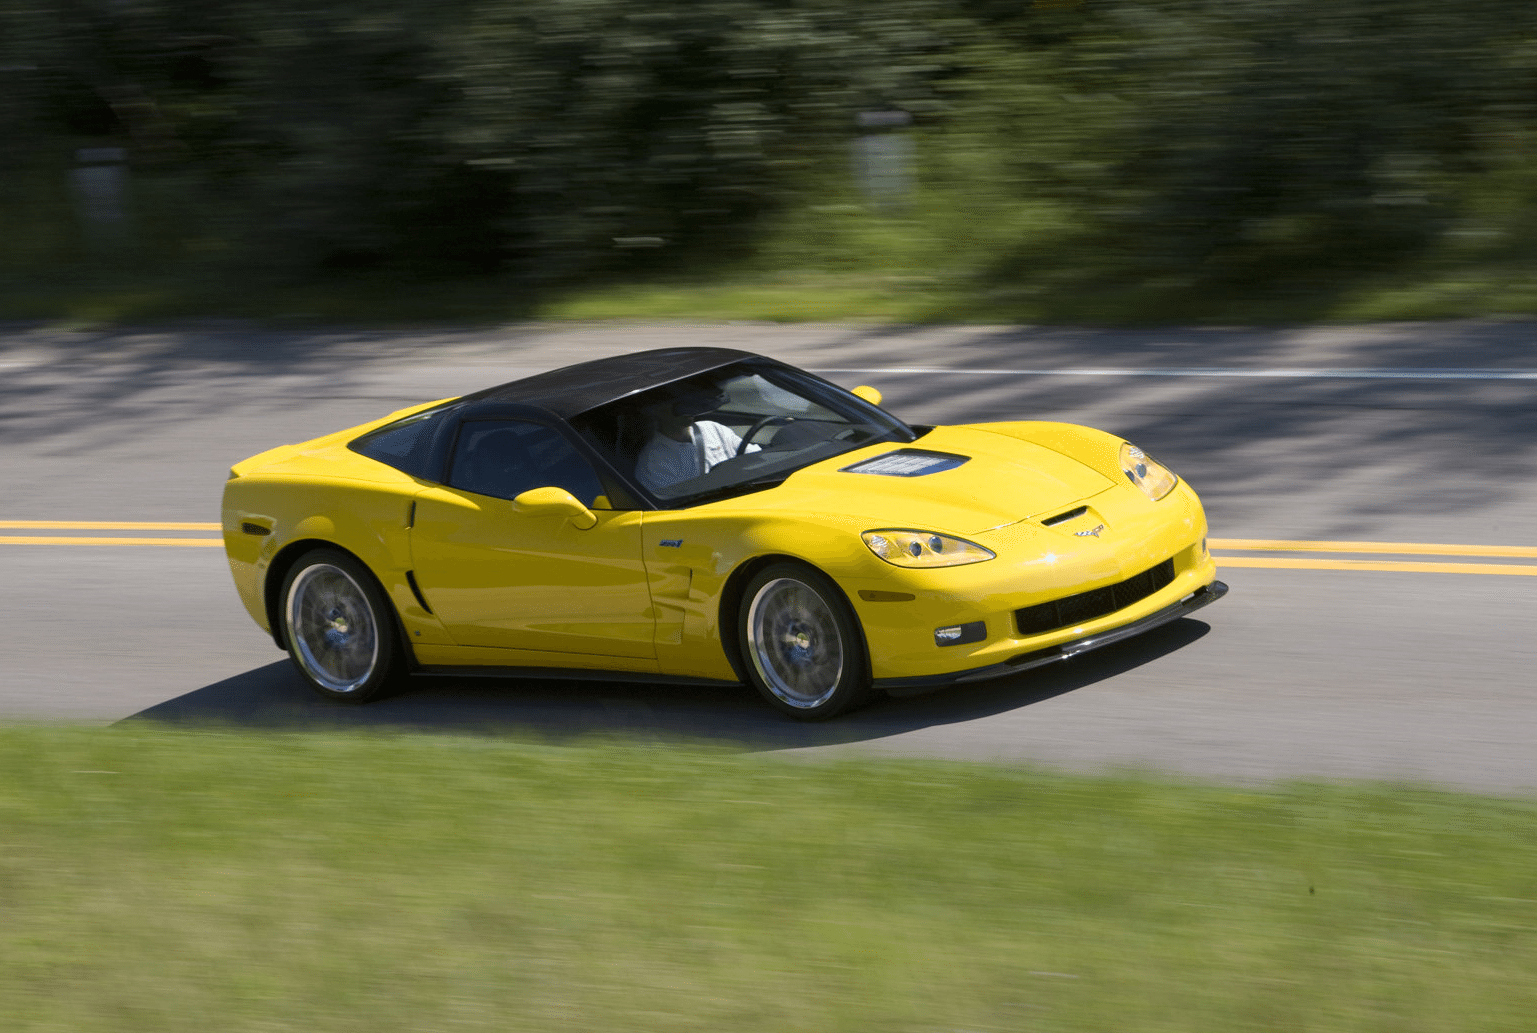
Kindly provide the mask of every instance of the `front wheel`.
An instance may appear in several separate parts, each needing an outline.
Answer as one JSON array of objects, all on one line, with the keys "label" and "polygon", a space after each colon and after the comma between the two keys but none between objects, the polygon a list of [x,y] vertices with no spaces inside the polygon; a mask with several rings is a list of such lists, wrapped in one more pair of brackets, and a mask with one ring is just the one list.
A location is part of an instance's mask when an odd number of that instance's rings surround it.
[{"label": "front wheel", "polygon": [[327,698],[360,703],[375,697],[395,683],[403,665],[395,633],[392,609],[376,579],[357,559],[336,549],[316,549],[302,555],[285,576],[281,596],[283,630],[290,657],[306,680]]},{"label": "front wheel", "polygon": [[737,622],[738,640],[748,679],[772,705],[798,719],[825,719],[847,711],[867,701],[871,693],[868,663],[861,631],[840,590],[829,578],[808,566],[789,562],[772,564],[755,574],[746,586]]}]

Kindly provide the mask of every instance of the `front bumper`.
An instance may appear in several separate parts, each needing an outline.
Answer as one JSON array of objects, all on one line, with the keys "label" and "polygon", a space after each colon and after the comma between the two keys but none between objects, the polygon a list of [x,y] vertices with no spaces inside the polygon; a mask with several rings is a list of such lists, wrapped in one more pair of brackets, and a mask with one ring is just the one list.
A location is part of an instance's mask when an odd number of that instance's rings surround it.
[{"label": "front bumper", "polygon": [[918,694],[952,685],[997,678],[1040,667],[1131,638],[1186,616],[1218,600],[1227,594],[1228,586],[1220,581],[1212,581],[1172,604],[1134,622],[1046,648],[1022,653],[1002,662],[964,671],[914,677],[875,679],[874,686],[896,696]]}]

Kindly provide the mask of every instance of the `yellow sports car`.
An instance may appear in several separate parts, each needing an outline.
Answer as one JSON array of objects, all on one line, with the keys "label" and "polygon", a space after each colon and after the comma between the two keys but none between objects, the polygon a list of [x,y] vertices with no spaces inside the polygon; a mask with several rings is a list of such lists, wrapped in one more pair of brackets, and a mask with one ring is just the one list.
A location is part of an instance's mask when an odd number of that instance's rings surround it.
[{"label": "yellow sports car", "polygon": [[248,611],[320,693],[340,700],[367,701],[411,672],[522,674],[754,685],[771,704],[798,718],[826,718],[850,709],[880,690],[901,694],[1023,671],[1134,635],[1192,612],[1226,594],[1207,549],[1205,515],[1193,490],[1133,445],[1098,430],[1048,421],[911,427],[882,409],[876,389],[844,389],[772,359],[727,349],[678,348],[597,360],[395,413],[372,423],[259,454],[232,467],[223,497],[223,537],[236,586]]}]

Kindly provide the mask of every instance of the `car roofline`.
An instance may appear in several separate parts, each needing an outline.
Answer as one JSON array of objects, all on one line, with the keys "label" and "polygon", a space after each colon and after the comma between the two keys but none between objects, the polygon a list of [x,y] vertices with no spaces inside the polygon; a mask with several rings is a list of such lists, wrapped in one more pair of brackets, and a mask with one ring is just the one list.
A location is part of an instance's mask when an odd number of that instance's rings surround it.
[{"label": "car roofline", "polygon": [[573,364],[504,383],[464,396],[459,402],[498,401],[537,406],[562,419],[569,420],[591,410],[670,383],[744,361],[778,363],[761,355],[736,349],[699,347],[695,348],[665,348],[620,355]]}]

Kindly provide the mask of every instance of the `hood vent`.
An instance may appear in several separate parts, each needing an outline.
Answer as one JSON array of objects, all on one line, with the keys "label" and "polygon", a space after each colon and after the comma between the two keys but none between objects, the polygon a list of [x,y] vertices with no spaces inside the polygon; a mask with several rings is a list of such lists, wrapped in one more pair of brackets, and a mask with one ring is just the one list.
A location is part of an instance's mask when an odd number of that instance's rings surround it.
[{"label": "hood vent", "polygon": [[899,477],[919,477],[954,469],[970,461],[968,456],[918,449],[899,449],[840,469],[841,472]]},{"label": "hood vent", "polygon": [[1088,508],[1085,504],[1075,508],[1046,519],[1042,521],[1043,526],[1049,527],[1072,520],[1086,513]]}]

